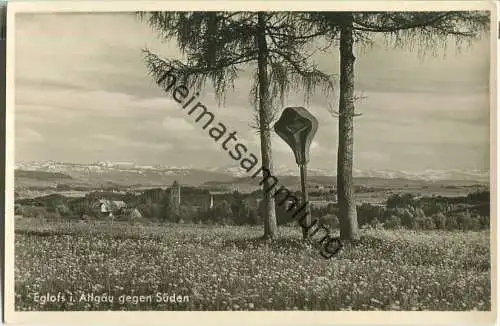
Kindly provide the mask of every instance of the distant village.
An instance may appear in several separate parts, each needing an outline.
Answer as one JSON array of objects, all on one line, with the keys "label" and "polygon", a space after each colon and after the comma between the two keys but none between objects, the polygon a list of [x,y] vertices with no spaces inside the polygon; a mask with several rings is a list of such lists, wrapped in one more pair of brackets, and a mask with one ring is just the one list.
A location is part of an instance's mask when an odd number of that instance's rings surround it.
[{"label": "distant village", "polygon": [[[260,224],[262,217],[261,207],[262,191],[258,190],[248,193],[241,193],[237,191],[210,190],[202,188],[183,186],[175,180],[170,187],[147,189],[140,191],[121,191],[117,189],[91,192],[83,197],[64,196],[60,193],[34,198],[16,199],[16,215],[30,217],[69,218],[83,221],[97,219],[134,221],[143,219],[185,223],[197,222],[231,224]],[[310,205],[316,209],[325,210],[328,205],[336,205],[336,197],[333,186],[329,187],[320,185],[311,187],[310,194]],[[288,220],[286,205],[276,205],[277,219],[282,222]],[[300,199],[300,193],[296,191],[295,196]],[[276,197],[277,203],[283,199]]]},{"label": "distant village", "polygon": [[[16,198],[15,203],[15,217],[20,218],[64,219],[85,222],[95,220],[126,222],[206,224],[223,225],[259,225],[263,224],[262,189],[245,193],[234,190],[210,190],[205,188],[185,186],[175,181],[169,187],[146,189],[139,191],[123,191],[112,189],[88,192],[83,196],[66,196],[61,192],[33,198]],[[477,190],[461,196],[424,195],[413,193],[394,193],[382,202],[359,202],[357,206],[358,222],[360,226],[375,227],[382,225],[386,228],[428,229],[473,230],[487,229],[489,225],[489,190]],[[313,185],[308,190],[312,218],[336,229],[339,225],[336,191],[333,186],[317,186]],[[276,217],[278,225],[297,225],[291,213],[287,211],[287,204],[278,205],[285,199],[278,194],[275,198],[276,206]],[[301,196],[300,191],[292,194],[300,200]],[[362,187],[359,191],[370,192],[370,188]]]},{"label": "distant village", "polygon": [[[136,192],[133,194],[140,196],[151,202],[168,202],[170,207],[176,207],[187,206],[192,210],[199,211],[209,211],[215,209],[217,204],[222,203],[231,203],[235,196],[239,196],[242,201],[250,207],[258,207],[260,203],[261,199],[260,191],[245,194],[237,192],[200,190],[193,187],[183,187],[175,180],[170,187],[165,189],[160,188],[150,189],[140,192]],[[95,214],[112,218],[126,214],[132,214],[134,219],[142,217],[142,213],[137,208],[133,208],[123,200],[113,200],[105,197],[96,199],[93,205]],[[336,195],[331,192],[324,196],[325,186],[319,185],[315,187],[316,193],[323,194],[320,196],[312,197],[315,199],[310,201],[311,205],[317,207],[325,207],[329,204],[336,204]],[[301,194],[297,193],[298,199]],[[332,185],[330,189],[334,188]]]}]

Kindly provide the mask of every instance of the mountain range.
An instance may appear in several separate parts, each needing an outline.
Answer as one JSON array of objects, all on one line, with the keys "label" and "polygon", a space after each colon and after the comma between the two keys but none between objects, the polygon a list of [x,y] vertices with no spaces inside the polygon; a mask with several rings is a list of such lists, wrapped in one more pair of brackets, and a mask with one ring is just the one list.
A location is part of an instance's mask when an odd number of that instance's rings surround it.
[{"label": "mountain range", "polygon": [[[476,170],[433,170],[429,169],[424,171],[414,172],[391,170],[367,170],[353,169],[353,176],[356,178],[371,178],[394,179],[420,180],[423,181],[437,181],[446,180],[488,182],[489,180],[489,172]],[[231,174],[236,177],[247,177],[248,173],[239,167],[214,168],[209,171]],[[286,166],[277,166],[274,170],[275,175],[282,176],[299,176],[299,168],[293,169]],[[313,168],[308,168],[308,176],[336,176],[336,170],[328,170]]]},{"label": "mountain range", "polygon": [[[182,183],[191,185],[227,183],[248,179],[251,175],[238,166],[230,167],[217,167],[209,169],[197,169],[189,167],[176,167],[164,165],[140,165],[129,162],[113,162],[101,161],[88,164],[51,161],[34,161],[30,162],[17,162],[14,168],[19,171],[34,171],[64,174],[77,181],[84,183],[112,183],[124,185],[143,185],[164,184],[177,180]],[[489,171],[467,170],[429,170],[418,172],[414,172],[387,170],[353,170],[353,177],[359,179],[382,179],[387,181],[406,180],[410,182],[442,182],[447,183],[454,181],[465,184],[489,182]],[[310,179],[334,182],[336,172],[320,169],[308,168],[308,175]],[[275,166],[274,175],[278,177],[296,177],[299,173],[298,168],[294,169],[286,166]],[[24,173],[23,178],[29,177]],[[16,177],[20,176],[17,172]]]}]

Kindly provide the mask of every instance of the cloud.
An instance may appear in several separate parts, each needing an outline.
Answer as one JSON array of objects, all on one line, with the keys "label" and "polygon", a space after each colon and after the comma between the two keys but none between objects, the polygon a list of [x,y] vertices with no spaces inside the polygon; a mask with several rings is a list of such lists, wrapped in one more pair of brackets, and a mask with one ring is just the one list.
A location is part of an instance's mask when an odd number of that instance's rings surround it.
[{"label": "cloud", "polygon": [[96,146],[105,149],[111,149],[112,151],[113,147],[118,147],[123,150],[131,150],[135,148],[168,151],[174,147],[168,143],[159,143],[145,142],[134,139],[118,137],[118,136],[106,134],[94,134],[87,137],[92,141],[97,141]]},{"label": "cloud", "polygon": [[[274,152],[289,153],[293,153],[292,150],[288,144],[277,135],[273,132],[271,135],[271,141],[273,153]],[[253,147],[258,149],[259,148],[261,143],[259,134],[255,134],[251,136],[251,138],[247,140],[247,143],[251,145]],[[261,151],[257,151],[258,154]]]},{"label": "cloud", "polygon": [[162,125],[166,130],[171,131],[181,132],[194,130],[192,123],[187,121],[186,118],[167,117],[163,120]]},{"label": "cloud", "polygon": [[16,129],[16,140],[20,142],[29,143],[39,143],[44,142],[44,138],[40,133],[35,130],[31,129],[23,128],[22,129],[18,131]]},{"label": "cloud", "polygon": [[[190,164],[227,164],[228,157],[200,126],[148,76],[141,51],[145,46],[167,58],[181,57],[175,42],[162,42],[147,25],[138,21],[134,15],[115,13],[97,14],[22,14],[16,17],[16,105],[16,159],[52,159],[82,161],[103,159],[183,165]],[[489,154],[489,43],[487,37],[459,55],[445,48],[446,57],[429,57],[422,61],[407,49],[385,49],[377,39],[375,47],[365,53],[356,50],[356,89],[368,98],[356,102],[356,110],[364,115],[354,120],[355,163],[364,168],[383,168],[406,169],[484,167]],[[229,131],[237,131],[238,139],[249,146],[249,151],[260,155],[260,138],[251,127],[255,111],[249,103],[249,87],[252,81],[248,70],[236,81],[234,91],[228,90],[226,102],[221,105],[214,100],[213,87],[208,85],[202,90],[199,99]],[[301,90],[293,90],[283,106],[304,106],[319,120],[319,128],[311,147],[311,167],[328,168],[335,166],[338,136],[338,120],[328,112],[328,108],[338,108],[338,88],[334,96],[327,97],[319,91],[314,93],[309,104],[304,103]],[[295,165],[290,147],[272,132],[273,154],[277,164]],[[330,51],[317,57],[318,68],[338,74],[338,51]]]},{"label": "cloud", "polygon": [[335,155],[337,151],[336,147],[328,147],[322,144],[320,144],[318,140],[314,140],[311,142],[310,151],[310,155],[313,156],[319,156],[317,157],[328,155]]},{"label": "cloud", "polygon": [[388,158],[382,154],[383,153],[372,151],[363,151],[358,154],[359,156],[359,160],[373,161],[382,162],[386,160]]}]

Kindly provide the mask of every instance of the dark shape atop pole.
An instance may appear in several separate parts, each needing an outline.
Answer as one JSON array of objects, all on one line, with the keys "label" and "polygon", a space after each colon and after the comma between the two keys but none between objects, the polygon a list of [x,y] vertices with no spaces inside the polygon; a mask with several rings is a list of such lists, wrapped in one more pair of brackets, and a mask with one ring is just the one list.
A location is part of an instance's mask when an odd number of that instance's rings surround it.
[{"label": "dark shape atop pole", "polygon": [[283,112],[280,118],[276,123],[274,127],[275,131],[292,149],[295,156],[296,162],[299,166],[307,164],[309,161],[309,152],[310,146],[318,128],[318,120],[303,107],[287,107]]},{"label": "dark shape atop pole", "polygon": [[309,151],[312,140],[316,133],[318,126],[318,120],[313,116],[303,107],[287,107],[283,112],[280,118],[274,126],[276,132],[293,150],[297,164],[299,165],[300,171],[302,195],[302,200],[306,207],[306,213],[303,217],[305,223],[299,222],[303,231],[303,237],[306,242],[309,238],[308,232],[311,227],[311,215],[310,206],[308,202],[307,181],[307,164],[309,161]]}]

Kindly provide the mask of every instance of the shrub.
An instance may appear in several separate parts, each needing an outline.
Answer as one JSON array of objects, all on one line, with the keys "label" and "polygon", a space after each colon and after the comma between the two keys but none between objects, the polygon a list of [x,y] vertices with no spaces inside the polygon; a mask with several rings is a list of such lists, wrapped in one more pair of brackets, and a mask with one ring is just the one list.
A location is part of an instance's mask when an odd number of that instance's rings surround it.
[{"label": "shrub", "polygon": [[[290,211],[287,211],[287,209],[286,205],[280,205],[277,203],[275,204],[276,210],[275,209],[276,213],[277,224],[280,225],[284,225],[290,222],[294,221],[292,217],[295,211],[294,209],[290,209]],[[263,209],[263,207],[260,208]],[[263,203],[262,201],[261,204]]]},{"label": "shrub", "polygon": [[55,206],[55,212],[57,215],[64,216],[69,216],[71,213],[71,211],[67,205],[63,204],[60,204]]},{"label": "shrub", "polygon": [[251,225],[258,225],[262,224],[262,220],[260,216],[257,211],[258,210],[252,209],[249,211],[248,220]]},{"label": "shrub", "polygon": [[490,201],[490,191],[476,191],[467,195],[467,201],[469,201],[471,203],[489,203]]},{"label": "shrub", "polygon": [[156,218],[153,213],[152,207],[150,203],[143,203],[138,205],[137,204],[137,209],[140,211],[143,216],[143,217],[150,218]]},{"label": "shrub", "polygon": [[487,216],[489,219],[490,213],[490,204],[489,202],[487,203],[483,203],[476,206],[475,209],[480,216]]},{"label": "shrub", "polygon": [[328,203],[326,207],[326,212],[328,215],[337,214],[338,212],[338,208],[334,205],[336,204],[330,203]]},{"label": "shrub", "polygon": [[92,219],[92,217],[86,214],[82,214],[80,218],[80,220],[84,221],[88,221]]},{"label": "shrub", "polygon": [[319,219],[319,224],[321,225],[325,225],[331,228],[338,228],[339,226],[339,221],[337,216],[333,214],[329,214],[324,216]]},{"label": "shrub", "polygon": [[23,215],[23,206],[19,204],[15,204],[14,213],[16,215]]},{"label": "shrub", "polygon": [[401,217],[401,222],[403,226],[409,229],[416,229],[418,226],[416,222],[416,220],[412,213],[408,210],[410,209],[404,208],[406,209],[403,209]]},{"label": "shrub", "polygon": [[479,218],[482,230],[483,229],[489,229],[490,227],[490,219],[489,215],[487,216],[479,216]]},{"label": "shrub", "polygon": [[425,230],[431,230],[436,229],[436,226],[432,217],[421,217],[417,218],[417,223],[416,223],[419,228]]},{"label": "shrub", "polygon": [[214,218],[215,222],[222,224],[232,224],[231,218],[232,220],[233,214],[233,213],[229,204],[226,200],[221,201],[215,205],[213,213]]},{"label": "shrub", "polygon": [[376,218],[374,219],[373,219],[371,223],[370,222],[371,227],[377,229],[381,229],[383,228],[383,224]]},{"label": "shrub", "polygon": [[393,215],[392,215],[385,221],[384,226],[385,228],[392,229],[397,229],[402,227],[400,226],[402,226],[400,217]]},{"label": "shrub", "polygon": [[39,219],[47,217],[48,213],[44,207],[36,206],[23,206],[25,205],[21,206],[18,212],[20,212],[22,216],[30,218],[39,218]]},{"label": "shrub", "polygon": [[434,214],[432,217],[433,220],[436,228],[439,229],[445,229],[446,227],[446,216],[442,213],[441,212]]},{"label": "shrub", "polygon": [[459,228],[459,224],[455,215],[448,215],[446,219],[446,229],[449,230],[455,230]]},{"label": "shrub", "polygon": [[188,223],[190,223],[196,220],[198,216],[198,210],[196,207],[185,205],[180,205],[179,210],[179,214],[177,222]]},{"label": "shrub", "polygon": [[461,212],[456,215],[456,217],[457,223],[459,228],[463,230],[470,230],[472,226],[472,218],[468,212]]},{"label": "shrub", "polygon": [[237,225],[240,225],[251,224],[249,220],[250,206],[247,202],[241,199],[236,199],[231,206],[231,209],[234,216],[234,220]]},{"label": "shrub", "polygon": [[150,209],[151,211],[152,217],[162,220],[166,218],[166,213],[165,206],[161,204],[154,203],[150,205]]},{"label": "shrub", "polygon": [[384,207],[377,206],[365,203],[357,207],[358,222],[360,224],[358,225],[371,224],[375,218],[378,222],[383,221],[384,217],[386,211]]},{"label": "shrub", "polygon": [[471,218],[470,229],[471,230],[478,231],[482,229],[483,228],[482,225],[481,218],[478,216]]},{"label": "shrub", "polygon": [[416,201],[413,194],[412,194],[406,193],[408,194],[401,194],[403,195],[395,194],[391,196],[387,199],[386,204],[387,208],[408,207],[415,207],[416,203]]},{"label": "shrub", "polygon": [[48,212],[46,216],[44,217],[48,220],[54,220],[61,219],[61,215],[57,212]]},{"label": "shrub", "polygon": [[417,208],[413,209],[414,213],[413,214],[414,216],[420,218],[424,218],[426,216],[424,212],[421,208]]}]

